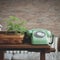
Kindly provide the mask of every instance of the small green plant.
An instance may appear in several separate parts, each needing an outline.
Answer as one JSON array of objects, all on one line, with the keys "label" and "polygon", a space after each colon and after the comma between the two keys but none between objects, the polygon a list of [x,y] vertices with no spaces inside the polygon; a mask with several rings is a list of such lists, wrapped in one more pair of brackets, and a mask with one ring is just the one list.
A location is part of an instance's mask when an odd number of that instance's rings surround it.
[{"label": "small green plant", "polygon": [[16,33],[21,32],[19,33],[24,34],[27,30],[25,26],[24,26],[26,22],[26,21],[20,19],[14,16],[9,16],[9,18],[7,20],[7,31],[14,31]]}]

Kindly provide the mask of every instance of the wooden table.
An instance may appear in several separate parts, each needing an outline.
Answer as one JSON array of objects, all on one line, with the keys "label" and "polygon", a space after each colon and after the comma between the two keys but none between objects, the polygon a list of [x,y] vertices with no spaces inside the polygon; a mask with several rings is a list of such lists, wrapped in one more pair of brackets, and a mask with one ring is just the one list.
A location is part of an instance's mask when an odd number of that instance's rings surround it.
[{"label": "wooden table", "polygon": [[54,51],[54,49],[51,49],[50,46],[46,45],[36,45],[38,46],[34,45],[24,44],[14,45],[10,45],[4,44],[6,45],[2,44],[4,45],[0,45],[0,60],[4,60],[4,51],[9,50],[25,50],[37,52],[40,52],[40,60],[45,60],[45,53],[49,53],[50,51]]}]

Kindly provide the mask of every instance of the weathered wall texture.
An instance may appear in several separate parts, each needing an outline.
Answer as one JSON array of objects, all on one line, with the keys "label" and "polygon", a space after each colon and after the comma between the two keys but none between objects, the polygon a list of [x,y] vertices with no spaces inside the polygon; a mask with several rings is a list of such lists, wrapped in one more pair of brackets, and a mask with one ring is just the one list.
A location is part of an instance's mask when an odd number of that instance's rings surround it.
[{"label": "weathered wall texture", "polygon": [[[56,36],[60,36],[60,0],[0,0],[0,21],[3,19],[7,18],[9,16],[13,15],[18,17],[24,20],[28,20],[27,21],[26,27],[29,29],[36,28],[44,28],[52,31]],[[0,22],[3,26],[5,26],[7,25],[3,25],[6,23],[4,22]],[[5,30],[5,27],[2,29]]]}]

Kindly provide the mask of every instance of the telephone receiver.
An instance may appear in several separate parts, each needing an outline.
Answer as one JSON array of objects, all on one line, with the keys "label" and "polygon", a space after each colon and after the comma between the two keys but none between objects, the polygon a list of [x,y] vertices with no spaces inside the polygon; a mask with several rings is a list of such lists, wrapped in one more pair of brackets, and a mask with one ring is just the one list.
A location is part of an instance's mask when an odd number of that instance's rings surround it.
[{"label": "telephone receiver", "polygon": [[44,29],[30,29],[32,30],[28,30],[25,35],[25,42],[27,43],[40,45],[38,44],[52,44],[54,39],[54,36],[51,31]]}]

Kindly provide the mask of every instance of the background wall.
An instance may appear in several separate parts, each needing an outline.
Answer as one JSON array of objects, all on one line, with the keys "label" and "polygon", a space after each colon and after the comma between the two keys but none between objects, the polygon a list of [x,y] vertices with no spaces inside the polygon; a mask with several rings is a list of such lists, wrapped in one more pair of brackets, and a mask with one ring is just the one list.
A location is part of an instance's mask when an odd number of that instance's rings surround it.
[{"label": "background wall", "polygon": [[24,20],[28,20],[27,21],[26,27],[29,29],[36,28],[44,28],[52,31],[56,36],[60,36],[60,0],[0,0],[0,22],[4,27],[3,30],[6,30],[5,26],[6,26],[5,22],[3,21],[2,23],[1,20],[2,20],[8,17],[9,16],[13,15],[18,17]]}]

